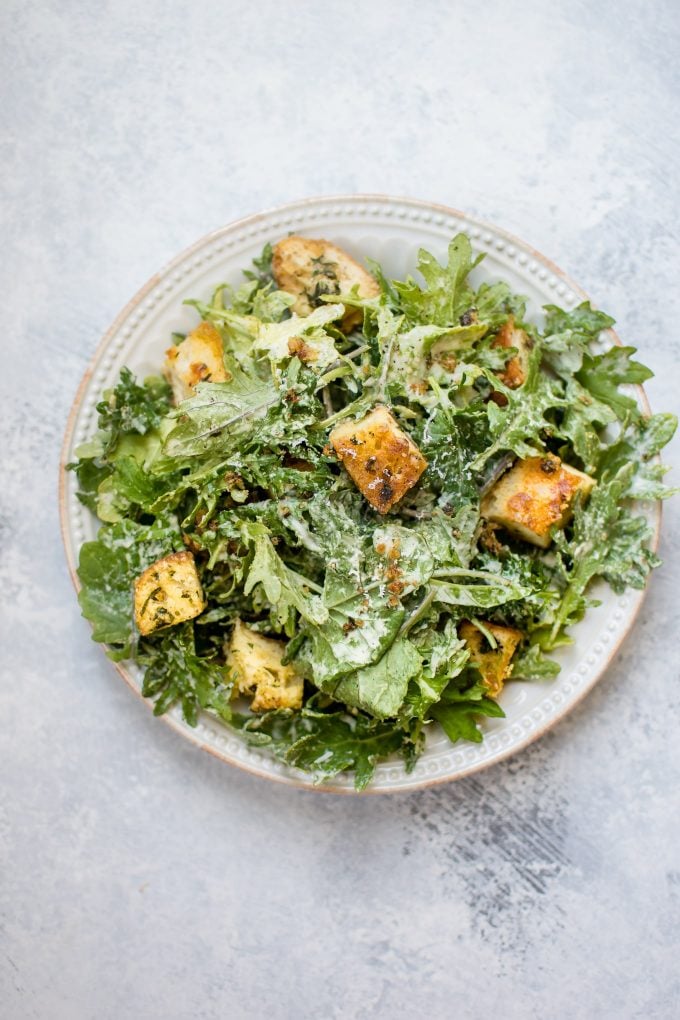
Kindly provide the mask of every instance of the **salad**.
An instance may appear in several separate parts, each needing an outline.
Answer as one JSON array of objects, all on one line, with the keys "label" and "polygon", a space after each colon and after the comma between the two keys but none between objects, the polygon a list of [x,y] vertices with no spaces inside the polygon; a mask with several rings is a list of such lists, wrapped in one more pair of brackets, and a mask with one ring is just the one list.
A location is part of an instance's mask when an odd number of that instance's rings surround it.
[{"label": "salad", "polygon": [[627,388],[652,376],[630,347],[608,346],[600,336],[614,321],[585,302],[570,312],[548,304],[540,323],[528,320],[525,300],[502,281],[474,286],[470,274],[480,260],[465,234],[451,240],[445,266],[421,249],[415,279],[391,280],[369,259],[365,268],[331,242],[291,236],[265,248],[237,287],[220,282],[208,301],[187,300],[196,312],[195,329],[171,336],[161,375],[139,380],[126,368],[98,405],[98,431],[75,452],[80,499],[101,521],[97,539],[82,545],[78,571],[82,612],[113,659],[131,659],[143,669],[142,691],[160,715],[177,704],[193,726],[204,711],[287,764],[325,778],[351,770],[358,790],[369,784],[377,762],[397,754],[411,771],[433,726],[440,726],[451,742],[483,740],[482,718],[504,716],[498,699],[507,681],[550,681],[560,670],[550,653],[570,641],[569,630],[594,603],[590,582],[603,577],[616,592],[643,587],[658,559],[649,547],[651,529],[635,503],[669,496],[658,454],[678,422],[672,414],[645,415]]}]

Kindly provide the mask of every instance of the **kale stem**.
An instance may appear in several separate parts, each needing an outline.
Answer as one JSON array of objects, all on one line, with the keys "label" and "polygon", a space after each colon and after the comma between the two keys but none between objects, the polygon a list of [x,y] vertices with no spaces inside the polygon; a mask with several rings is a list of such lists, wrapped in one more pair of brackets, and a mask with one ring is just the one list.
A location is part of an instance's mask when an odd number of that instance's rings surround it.
[{"label": "kale stem", "polygon": [[324,588],[315,582],[311,580],[306,576],[298,575],[301,579],[301,583],[306,587],[317,594],[322,595],[324,591]]},{"label": "kale stem", "polygon": [[[454,578],[478,578],[488,582],[491,578],[488,572],[482,571],[470,570],[462,568],[445,568],[433,571],[432,576],[435,579]],[[508,584],[512,583],[508,578],[501,575],[493,575],[493,581]]]},{"label": "kale stem", "polygon": [[427,612],[434,599],[435,593],[434,589],[429,589],[420,603],[404,621],[398,633],[398,637],[404,636]]},{"label": "kale stem", "polygon": [[317,390],[321,389],[335,378],[335,373],[344,367],[349,367],[354,368],[351,362],[369,349],[366,343],[346,355],[341,355],[339,359],[328,366],[325,373],[318,380]]},{"label": "kale stem", "polygon": [[322,399],[325,410],[328,417],[332,417],[335,413],[329,388],[328,386],[325,386],[322,391]]},{"label": "kale stem", "polygon": [[391,358],[397,335],[395,331],[389,339],[387,349],[384,355],[377,388],[379,399],[386,400],[386,393],[387,381]]}]

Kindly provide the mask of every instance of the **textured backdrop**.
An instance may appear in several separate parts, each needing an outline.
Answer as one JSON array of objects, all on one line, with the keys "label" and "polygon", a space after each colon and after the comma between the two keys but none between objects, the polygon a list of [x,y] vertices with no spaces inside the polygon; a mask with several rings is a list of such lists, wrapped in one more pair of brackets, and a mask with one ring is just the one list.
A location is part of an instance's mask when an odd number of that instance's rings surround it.
[{"label": "textured backdrop", "polygon": [[94,646],[78,611],[60,546],[56,499],[58,453],[68,407],[99,337],[131,294],[166,260],[206,231],[259,208],[311,194],[376,191],[438,200],[495,221],[552,257],[618,320],[619,332],[658,373],[647,387],[654,409],[678,409],[680,305],[677,196],[680,7],[664,2],[405,2],[100,2],[5,0],[0,5],[0,198],[3,353],[0,589],[2,593],[2,784],[0,826],[0,1012],[3,1017],[118,1020],[456,1017],[553,1018],[675,1018],[680,1010],[678,604],[680,499],[666,508],[660,570],[633,633],[598,687],[565,723],[516,758],[459,784],[397,798],[336,798],[267,785],[199,753],[152,718]]}]

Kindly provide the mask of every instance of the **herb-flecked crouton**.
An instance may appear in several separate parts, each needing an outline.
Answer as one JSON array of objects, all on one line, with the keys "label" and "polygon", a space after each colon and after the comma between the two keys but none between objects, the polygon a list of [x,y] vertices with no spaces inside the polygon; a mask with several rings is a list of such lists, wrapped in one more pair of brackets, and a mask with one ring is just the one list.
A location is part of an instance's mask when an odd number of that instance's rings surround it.
[{"label": "herb-flecked crouton", "polygon": [[160,628],[180,623],[198,616],[205,608],[205,601],[192,552],[185,551],[171,554],[153,563],[136,579],[134,587],[134,608],[136,625],[141,635],[147,635]]},{"label": "herb-flecked crouton", "polygon": [[492,647],[484,633],[470,621],[465,620],[458,625],[458,635],[466,644],[470,653],[470,661],[478,667],[490,696],[495,697],[501,692],[505,681],[511,674],[511,661],[517,647],[522,638],[522,633],[517,629],[485,621],[483,625],[496,641],[496,648]]},{"label": "herb-flecked crouton", "polygon": [[497,348],[517,348],[517,354],[510,358],[502,371],[497,374],[500,379],[507,387],[514,389],[523,385],[527,378],[529,360],[533,344],[526,331],[516,326],[514,320],[514,316],[510,316],[493,340],[492,347]]},{"label": "herb-flecked crouton", "polygon": [[330,441],[347,472],[369,503],[381,513],[385,513],[404,496],[407,491],[414,486],[427,466],[427,462],[414,442],[400,427],[386,407],[378,406],[360,421],[343,422],[330,433]]},{"label": "herb-flecked crouton", "polygon": [[250,707],[253,712],[262,712],[275,709],[296,709],[302,706],[303,682],[291,665],[283,665],[281,661],[285,650],[285,643],[263,636],[237,620],[227,650],[227,664],[235,679],[238,691],[244,694],[254,694]]},{"label": "herb-flecked crouton", "polygon": [[554,454],[547,454],[517,461],[512,468],[503,475],[482,502],[482,516],[488,521],[500,525],[513,535],[542,548],[548,548],[551,540],[550,533],[552,526],[563,527],[571,517],[575,496],[580,492],[585,499],[596,483],[591,477],[564,463]]},{"label": "herb-flecked crouton", "polygon": [[[313,239],[297,236],[290,236],[278,242],[273,248],[272,271],[278,287],[296,297],[292,310],[299,315],[305,316],[321,303],[323,295],[337,295],[350,292],[357,285],[359,297],[366,298],[377,296],[380,292],[380,286],[373,276],[342,249],[324,239]],[[362,321],[363,315],[361,309],[348,308],[340,323],[342,329],[347,333]]]},{"label": "herb-flecked crouton", "polygon": [[194,387],[200,382],[226,382],[228,378],[223,359],[223,346],[222,339],[216,327],[208,322],[201,322],[181,343],[166,350],[164,373],[172,388],[175,403],[178,404],[192,395]]}]

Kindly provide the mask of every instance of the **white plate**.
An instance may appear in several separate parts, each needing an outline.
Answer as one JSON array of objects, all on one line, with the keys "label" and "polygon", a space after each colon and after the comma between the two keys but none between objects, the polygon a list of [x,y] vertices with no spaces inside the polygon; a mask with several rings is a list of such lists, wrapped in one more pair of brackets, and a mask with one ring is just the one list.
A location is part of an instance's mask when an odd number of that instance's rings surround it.
[{"label": "white plate", "polygon": [[[469,233],[474,247],[488,256],[472,275],[476,281],[502,279],[529,298],[528,317],[540,321],[542,305],[552,302],[571,309],[586,295],[549,261],[524,243],[499,229],[451,209],[422,202],[378,196],[351,196],[305,200],[243,219],[206,236],[160,271],[127,305],[103,339],[76,396],[65,436],[63,464],[73,459],[73,448],[90,436],[96,427],[96,404],[103,389],[114,384],[123,365],[141,376],[159,371],[172,331],[187,332],[195,322],[195,312],[181,305],[187,296],[206,300],[217,282],[241,282],[241,271],[264,246],[291,232],[330,239],[361,260],[367,255],[381,262],[388,276],[401,278],[414,271],[418,248],[424,246],[442,259],[452,235],[461,230]],[[407,774],[399,760],[379,764],[368,792],[409,790],[461,777],[500,760],[530,743],[570,711],[601,676],[635,619],[645,594],[635,590],[618,597],[603,583],[594,592],[603,602],[572,630],[574,644],[557,655],[563,670],[551,683],[508,683],[500,699],[507,718],[483,722],[484,743],[452,745],[437,727],[429,733],[426,749],[412,773]],[[162,718],[181,734],[223,760],[258,775],[284,783],[313,787],[313,777],[274,761],[265,753],[249,748],[233,730],[204,715],[195,729],[185,723],[177,706]],[[61,518],[67,560],[74,580],[80,545],[96,536],[97,521],[76,499],[76,477],[61,470]],[[140,691],[140,672],[132,663],[115,666],[134,692]],[[340,776],[316,788],[353,793],[352,776]],[[655,504],[646,510],[658,536],[660,508]],[[644,394],[638,389],[638,398],[646,408]]]}]

